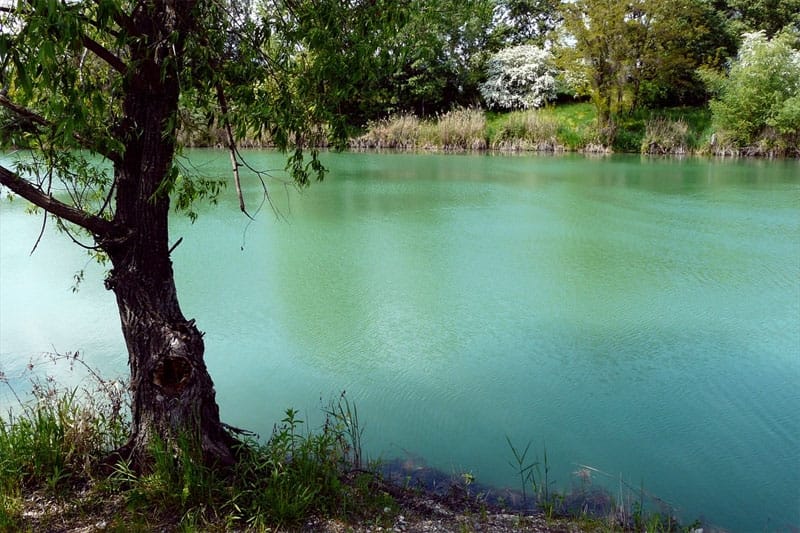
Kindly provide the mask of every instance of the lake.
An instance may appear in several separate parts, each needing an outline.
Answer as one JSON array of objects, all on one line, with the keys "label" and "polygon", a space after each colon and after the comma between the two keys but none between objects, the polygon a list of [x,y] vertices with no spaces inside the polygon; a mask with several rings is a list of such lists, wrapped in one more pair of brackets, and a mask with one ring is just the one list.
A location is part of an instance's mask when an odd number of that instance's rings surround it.
[{"label": "lake", "polygon": [[[687,523],[697,518],[732,531],[780,530],[800,526],[800,168],[798,161],[733,161],[615,157],[368,154],[322,154],[330,172],[324,181],[301,193],[277,180],[268,182],[274,207],[263,206],[253,223],[239,213],[232,185],[216,206],[200,206],[197,223],[174,216],[171,240],[184,239],[172,254],[183,311],[206,332],[206,356],[224,421],[268,435],[287,407],[298,408],[307,420],[320,421],[320,406],[344,391],[357,405],[370,458],[409,458],[454,474],[470,471],[479,483],[519,488],[507,439],[542,460],[546,449],[551,478],[563,489],[582,483],[575,474],[586,465],[596,469],[591,480],[618,493],[622,483],[664,499]],[[42,223],[18,200],[0,203],[0,369],[22,390],[27,362],[45,352],[78,350],[108,376],[126,372],[126,358],[113,295],[102,288],[103,269],[64,236],[48,228],[35,254],[29,255]],[[208,175],[228,177],[229,161],[225,151],[191,151],[186,166]],[[250,163],[261,168],[283,168],[281,156],[268,152],[249,152]],[[252,212],[262,199],[260,183],[246,176],[245,193]],[[13,404],[8,388],[0,386],[0,405]],[[73,294],[73,276],[84,269],[86,278]],[[58,366],[40,368],[69,383]]]}]

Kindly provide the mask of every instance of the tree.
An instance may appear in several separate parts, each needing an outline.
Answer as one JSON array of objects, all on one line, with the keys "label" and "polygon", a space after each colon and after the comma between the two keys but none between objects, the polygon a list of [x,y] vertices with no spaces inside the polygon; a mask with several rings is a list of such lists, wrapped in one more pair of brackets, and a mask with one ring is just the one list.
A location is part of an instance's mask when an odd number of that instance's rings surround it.
[{"label": "tree", "polygon": [[453,107],[476,105],[480,98],[478,86],[483,79],[485,62],[491,53],[500,48],[500,44],[493,32],[494,0],[412,0],[408,20],[398,33],[386,42],[385,46],[392,49],[397,59],[397,68],[393,75],[385,79],[384,86],[388,101],[385,107],[392,111],[412,111],[420,115],[428,115],[446,111]]},{"label": "tree", "polygon": [[[308,161],[302,149],[324,135],[342,139],[346,124],[337,106],[352,96],[354,81],[373,76],[371,58],[379,55],[380,28],[392,28],[399,4],[377,0],[330,1],[276,0],[264,5],[258,20],[249,5],[210,0],[23,0],[0,4],[0,105],[4,110],[2,142],[31,149],[29,155],[12,167],[0,166],[0,183],[52,216],[76,242],[84,236],[92,239],[88,246],[112,265],[104,284],[116,297],[128,352],[132,394],[131,437],[121,452],[140,465],[154,436],[169,441],[186,431],[196,440],[208,462],[233,463],[232,439],[220,421],[213,385],[203,360],[203,333],[180,311],[169,252],[179,243],[170,243],[167,224],[171,203],[190,214],[192,201],[219,195],[220,182],[183,175],[175,161],[177,131],[186,108],[206,111],[209,121],[224,125],[231,155],[234,180],[239,192],[237,135],[267,134],[280,149],[295,148],[288,165],[301,187],[323,172],[314,152]],[[240,209],[247,211],[239,191]]]},{"label": "tree", "polygon": [[559,6],[560,0],[498,0],[495,16],[497,28],[494,30],[501,35],[504,41],[511,45],[531,44],[544,47],[550,36],[562,22]]},{"label": "tree", "polygon": [[762,136],[768,137],[777,136],[779,141],[796,149],[800,138],[800,50],[794,47],[797,37],[789,32],[781,32],[770,40],[763,31],[746,34],[738,55],[726,77],[715,76],[706,71],[706,78],[718,94],[710,103],[715,127],[737,146],[753,145]]},{"label": "tree", "polygon": [[696,68],[703,64],[720,64],[733,49],[733,42],[722,28],[725,23],[704,0],[629,0],[622,2],[607,0],[578,0],[562,3],[567,44],[561,48],[561,56],[568,69],[580,71],[589,82],[589,92],[597,108],[600,124],[608,125],[614,116],[649,103],[683,103],[703,98],[702,85],[695,75]]},{"label": "tree", "polygon": [[800,31],[800,0],[713,0],[714,8],[729,20],[734,34],[738,35],[749,32],[764,31],[767,37],[772,37],[784,28]]},{"label": "tree", "polygon": [[628,72],[631,98],[630,109],[650,105],[679,105],[704,103],[707,99],[704,85],[695,73],[698,66],[719,66],[735,53],[735,37],[727,31],[726,21],[707,2],[700,0],[681,0],[655,1],[647,0],[634,5],[630,15],[629,32],[632,59]]},{"label": "tree", "polygon": [[623,96],[624,65],[627,60],[628,48],[626,25],[627,6],[625,2],[619,2],[612,0],[577,0],[579,1],[562,3],[562,10],[564,18],[564,29],[569,35],[568,40],[575,44],[562,49],[561,56],[567,58],[568,68],[583,72],[589,83],[589,91],[598,113],[598,122],[603,128],[610,124],[612,115],[620,109]]},{"label": "tree", "polygon": [[521,45],[504,49],[493,56],[488,63],[488,80],[480,86],[481,93],[488,106],[503,109],[541,107],[546,101],[555,97],[556,81],[552,55],[546,50],[530,45]]}]

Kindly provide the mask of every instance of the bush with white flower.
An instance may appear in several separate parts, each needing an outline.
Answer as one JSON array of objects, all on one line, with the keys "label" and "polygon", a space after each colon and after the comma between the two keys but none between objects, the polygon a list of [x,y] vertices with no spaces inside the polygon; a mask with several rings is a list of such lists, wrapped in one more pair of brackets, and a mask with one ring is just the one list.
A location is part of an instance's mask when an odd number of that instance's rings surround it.
[{"label": "bush with white flower", "polygon": [[480,92],[489,108],[510,109],[519,109],[538,108],[556,96],[556,70],[553,64],[553,56],[549,51],[529,44],[502,49],[488,61],[487,70],[488,80],[480,86]]}]

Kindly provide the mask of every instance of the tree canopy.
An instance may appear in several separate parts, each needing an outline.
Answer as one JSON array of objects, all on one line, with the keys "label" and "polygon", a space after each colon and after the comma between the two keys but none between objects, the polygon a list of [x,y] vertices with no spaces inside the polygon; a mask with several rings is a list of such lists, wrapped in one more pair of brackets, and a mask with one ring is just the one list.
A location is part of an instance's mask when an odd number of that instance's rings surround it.
[{"label": "tree canopy", "polygon": [[695,73],[700,65],[718,65],[733,52],[733,43],[725,29],[725,21],[706,3],[700,0],[633,0],[622,2],[603,0],[577,0],[563,3],[565,42],[561,49],[562,63],[566,69],[579,71],[588,81],[587,91],[595,102],[601,122],[608,123],[613,115],[637,108],[643,104],[670,102],[684,103],[703,101],[702,85]]},{"label": "tree canopy", "polygon": [[183,172],[176,160],[178,128],[191,128],[198,113],[224,129],[241,210],[247,212],[239,187],[239,167],[244,164],[236,142],[243,135],[267,136],[279,149],[292,150],[287,169],[301,187],[324,172],[313,150],[309,161],[303,150],[323,139],[342,143],[348,126],[343,108],[376,79],[387,54],[381,44],[403,24],[403,3],[375,0],[272,0],[261,5],[223,0],[20,0],[0,6],[0,106],[3,110],[1,144],[28,149],[13,166],[0,166],[0,183],[55,218],[59,228],[112,264],[104,285],[115,294],[128,350],[132,392],[132,436],[121,453],[140,465],[154,436],[168,441],[185,432],[195,439],[208,461],[228,464],[233,461],[232,439],[220,421],[213,386],[203,359],[203,336],[193,320],[185,318],[178,303],[170,254],[176,243],[170,242],[167,222],[171,205],[191,214],[192,202],[220,194],[220,181]]},{"label": "tree canopy", "polygon": [[771,37],[784,28],[800,32],[800,0],[714,0],[712,3],[716,11],[725,17],[731,26],[731,31],[736,35],[757,31],[764,31],[767,37]]}]

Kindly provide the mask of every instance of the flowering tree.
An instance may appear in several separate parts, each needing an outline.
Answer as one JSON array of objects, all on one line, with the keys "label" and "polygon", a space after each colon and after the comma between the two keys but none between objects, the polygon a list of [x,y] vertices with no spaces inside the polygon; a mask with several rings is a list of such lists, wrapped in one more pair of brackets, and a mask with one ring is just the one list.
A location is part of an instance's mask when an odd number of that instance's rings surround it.
[{"label": "flowering tree", "polygon": [[502,49],[489,60],[487,69],[488,80],[480,86],[481,95],[489,107],[505,109],[540,107],[548,100],[554,98],[556,93],[556,73],[551,52],[529,44]]}]

